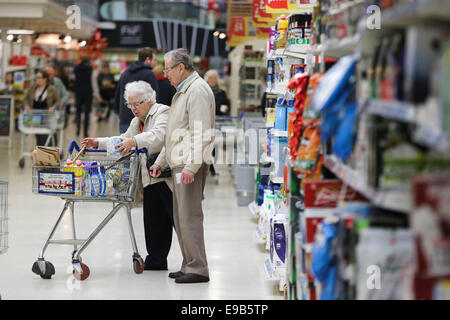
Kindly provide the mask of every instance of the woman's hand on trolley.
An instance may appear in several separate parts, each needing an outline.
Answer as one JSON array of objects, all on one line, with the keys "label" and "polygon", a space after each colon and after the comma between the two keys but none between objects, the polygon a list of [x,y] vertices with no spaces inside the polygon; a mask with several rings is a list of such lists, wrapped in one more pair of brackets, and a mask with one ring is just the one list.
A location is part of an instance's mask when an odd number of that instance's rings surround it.
[{"label": "woman's hand on trolley", "polygon": [[162,169],[159,165],[155,164],[154,164],[149,168],[150,176],[151,176],[155,178],[159,177],[161,174]]},{"label": "woman's hand on trolley", "polygon": [[130,138],[118,137],[123,141],[115,145],[116,151],[122,152],[120,153],[123,155],[124,155],[128,154],[133,147],[135,147],[135,140],[132,138]]},{"label": "woman's hand on trolley", "polygon": [[86,145],[87,148],[98,148],[98,139],[96,138],[84,138],[82,141],[82,145]]}]

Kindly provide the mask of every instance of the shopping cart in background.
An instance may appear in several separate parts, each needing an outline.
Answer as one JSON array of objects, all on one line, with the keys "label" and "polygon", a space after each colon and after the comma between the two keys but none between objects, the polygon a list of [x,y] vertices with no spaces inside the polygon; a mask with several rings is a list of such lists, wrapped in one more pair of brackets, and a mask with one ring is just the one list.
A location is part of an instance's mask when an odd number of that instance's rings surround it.
[{"label": "shopping cart in background", "polygon": [[[37,260],[32,267],[33,272],[45,279],[49,279],[56,272],[52,263],[44,259],[44,254],[49,244],[62,245],[73,245],[72,262],[74,276],[79,280],[85,280],[90,274],[88,266],[81,261],[81,254],[119,210],[123,208],[127,214],[128,227],[133,250],[132,258],[134,271],[141,274],[144,269],[144,262],[138,252],[136,241],[131,218],[131,203],[135,200],[139,169],[139,154],[148,152],[145,148],[131,152],[126,156],[119,159],[108,156],[106,150],[80,149],[76,142],[72,141],[69,148],[68,153],[74,164],[69,165],[53,166],[44,166],[32,165],[32,191],[36,194],[60,197],[65,203],[62,211],[51,231],[49,236],[40,252]],[[74,214],[76,202],[109,202],[113,204],[112,209],[93,232],[85,239],[77,239]],[[72,233],[73,239],[53,239],[54,234],[67,212],[71,217]],[[72,158],[75,149],[79,152]]]},{"label": "shopping cart in background", "polygon": [[[235,155],[235,151],[239,142],[242,137],[239,133],[239,129],[241,125],[241,120],[244,114],[243,112],[238,116],[223,116],[217,115],[215,118],[215,126],[216,132],[214,144],[214,149],[213,154],[215,159],[213,165],[216,163],[221,164],[225,163],[226,164],[232,163],[231,157]],[[219,184],[218,174],[216,174],[216,184]]]},{"label": "shopping cart in background", "polygon": [[[18,127],[21,134],[21,153],[19,161],[19,166],[23,169],[25,162],[25,156],[31,156],[31,152],[25,152],[25,140],[27,135],[48,135],[45,146],[49,146],[50,142],[52,142],[52,146],[56,146],[55,135],[59,129],[60,138],[59,139],[59,146],[60,150],[63,150],[62,146],[64,139],[64,109],[57,109],[53,111],[34,109],[27,111],[21,110],[23,111],[19,114],[18,123]],[[62,151],[61,156],[62,158]]]},{"label": "shopping cart in background", "polygon": [[[8,248],[8,183],[0,180],[0,255],[5,253]],[[0,295],[0,301],[1,299],[1,293]]]}]

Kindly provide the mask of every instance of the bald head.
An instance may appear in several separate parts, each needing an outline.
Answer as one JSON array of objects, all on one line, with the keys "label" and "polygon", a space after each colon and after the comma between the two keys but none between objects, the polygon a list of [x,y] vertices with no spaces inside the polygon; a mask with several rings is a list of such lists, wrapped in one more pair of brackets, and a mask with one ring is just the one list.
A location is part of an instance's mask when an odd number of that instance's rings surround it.
[{"label": "bald head", "polygon": [[44,71],[48,73],[50,80],[52,80],[55,75],[55,69],[53,67],[49,66],[48,66],[44,68]]}]

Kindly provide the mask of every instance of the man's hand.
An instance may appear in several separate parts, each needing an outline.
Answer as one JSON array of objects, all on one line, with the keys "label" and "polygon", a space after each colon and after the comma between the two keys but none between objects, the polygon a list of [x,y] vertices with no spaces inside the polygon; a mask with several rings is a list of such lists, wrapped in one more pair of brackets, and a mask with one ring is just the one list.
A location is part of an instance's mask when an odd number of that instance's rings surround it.
[{"label": "man's hand", "polygon": [[135,139],[131,138],[118,137],[123,141],[115,145],[117,151],[121,152],[122,155],[124,155],[128,154],[132,147],[133,149],[134,145],[134,140]]},{"label": "man's hand", "polygon": [[86,145],[87,148],[98,148],[98,139],[96,138],[84,138],[81,143],[83,145],[87,144]]},{"label": "man's hand", "polygon": [[183,184],[189,184],[193,182],[194,180],[194,173],[191,171],[187,169],[183,169],[181,172],[181,179],[180,183]]},{"label": "man's hand", "polygon": [[155,164],[154,164],[149,168],[150,176],[151,176],[155,178],[159,177],[161,174],[162,169],[159,165]]}]

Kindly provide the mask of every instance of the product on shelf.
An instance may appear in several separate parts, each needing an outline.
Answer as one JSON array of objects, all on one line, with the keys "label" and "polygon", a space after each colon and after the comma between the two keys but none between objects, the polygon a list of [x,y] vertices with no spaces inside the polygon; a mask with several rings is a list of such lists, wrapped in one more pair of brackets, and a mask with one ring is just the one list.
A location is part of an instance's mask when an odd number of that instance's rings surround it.
[{"label": "product on shelf", "polygon": [[312,14],[294,14],[289,17],[288,34],[288,40],[289,46],[302,45],[310,45],[311,27]]},{"label": "product on shelf", "polygon": [[450,289],[448,285],[450,278],[450,226],[450,176],[448,173],[444,175],[440,174],[425,175],[414,178],[412,189],[414,207],[411,217],[411,228],[414,236],[415,244],[415,249],[417,257],[416,264],[416,271],[414,277],[414,299],[440,299],[447,300],[450,294]]},{"label": "product on shelf", "polygon": [[414,264],[414,244],[411,231],[407,229],[398,229],[394,232],[381,228],[367,228],[362,230],[359,238],[359,242],[356,249],[356,256],[358,268],[357,285],[357,300],[395,300],[412,299],[412,279]]},{"label": "product on shelf", "polygon": [[295,97],[294,108],[296,109],[292,127],[294,132],[289,133],[289,141],[290,155],[291,159],[295,159],[297,154],[300,143],[300,138],[302,133],[303,121],[303,110],[306,97],[309,78],[309,74],[305,73],[295,75],[293,79],[289,83],[287,87],[292,90],[295,90]]}]

